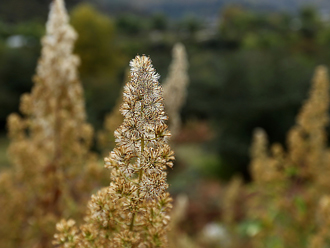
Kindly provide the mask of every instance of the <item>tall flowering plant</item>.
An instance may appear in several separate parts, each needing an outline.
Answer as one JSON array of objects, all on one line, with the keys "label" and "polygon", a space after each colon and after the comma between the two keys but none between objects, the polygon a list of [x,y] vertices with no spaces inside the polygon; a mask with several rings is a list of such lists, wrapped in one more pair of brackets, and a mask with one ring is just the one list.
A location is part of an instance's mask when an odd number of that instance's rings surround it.
[{"label": "tall flowering plant", "polygon": [[31,93],[22,95],[20,108],[21,114],[11,114],[8,119],[8,124],[10,143],[8,152],[13,166],[5,173],[0,173],[0,190],[1,194],[0,205],[0,216],[1,220],[0,235],[0,246],[5,248],[14,247],[51,247],[51,242],[56,223],[63,217],[74,216],[78,218],[86,211],[79,207],[88,201],[89,194],[96,185],[94,176],[99,179],[102,175],[97,165],[96,155],[89,151],[93,137],[93,128],[86,121],[85,106],[82,87],[79,80],[77,69],[80,59],[72,53],[77,34],[69,24],[69,18],[66,11],[63,0],[54,0],[51,5],[50,12],[46,28],[46,33],[42,40],[42,49]]},{"label": "tall flowering plant", "polygon": [[130,81],[126,84],[123,94],[123,103],[120,110],[124,118],[123,122],[115,132],[116,146],[105,160],[105,167],[111,169],[111,182],[109,187],[104,188],[92,196],[89,206],[89,210],[86,218],[88,222],[77,228],[72,220],[67,221],[63,220],[57,225],[58,232],[55,236],[54,244],[60,247],[99,247],[164,247],[167,243],[167,228],[169,221],[169,212],[172,200],[167,192],[166,174],[165,169],[173,166],[174,154],[167,142],[170,134],[165,123],[167,119],[164,109],[162,89],[158,82],[159,76],[155,71],[149,58],[145,56],[137,56],[131,62]]},{"label": "tall flowering plant", "polygon": [[164,98],[166,109],[170,118],[169,123],[169,127],[174,138],[179,133],[181,126],[181,121],[180,112],[183,106],[186,101],[187,95],[187,88],[189,83],[188,68],[188,61],[185,46],[180,43],[176,43],[173,48],[172,55],[173,59],[171,64],[169,68],[169,73],[163,85],[164,91]]},{"label": "tall flowering plant", "polygon": [[329,233],[325,231],[330,226],[329,213],[330,206],[329,175],[330,168],[329,163],[330,155],[328,146],[326,129],[329,123],[329,81],[327,68],[319,65],[316,69],[308,99],[304,103],[296,119],[296,123],[290,130],[287,137],[287,150],[278,144],[273,144],[269,150],[265,132],[259,130],[255,135],[252,153],[251,171],[255,182],[251,184],[253,193],[246,203],[247,215],[253,223],[256,223],[256,230],[251,241],[252,247],[269,247],[276,243],[278,247],[328,247],[330,238]]}]

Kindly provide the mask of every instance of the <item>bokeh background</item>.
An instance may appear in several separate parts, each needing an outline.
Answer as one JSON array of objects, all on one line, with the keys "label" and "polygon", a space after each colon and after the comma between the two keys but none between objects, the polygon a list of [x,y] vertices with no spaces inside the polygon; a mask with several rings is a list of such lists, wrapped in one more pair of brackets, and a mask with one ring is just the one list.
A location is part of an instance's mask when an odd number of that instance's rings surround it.
[{"label": "bokeh background", "polygon": [[[191,200],[190,215],[198,219],[186,226],[190,233],[201,229],[219,213],[218,203],[221,199],[221,193],[227,181],[238,174],[247,182],[251,180],[249,169],[249,149],[254,128],[261,127],[268,132],[270,143],[279,142],[285,146],[285,134],[294,123],[296,114],[307,94],[314,69],[319,64],[330,65],[330,2],[319,0],[232,0],[93,0],[88,1],[66,0],[71,19],[71,23],[79,35],[74,51],[81,57],[80,77],[84,87],[89,122],[98,130],[102,130],[105,115],[112,111],[120,94],[129,61],[137,54],[150,55],[154,65],[161,76],[160,82],[166,78],[171,60],[171,51],[175,43],[180,42],[186,46],[189,64],[189,81],[187,100],[181,112],[183,122],[182,129],[175,141],[176,162],[175,167],[169,174],[170,190],[174,196],[183,193],[188,194]],[[10,166],[6,153],[8,142],[6,134],[6,118],[10,113],[18,111],[20,95],[30,91],[34,74],[41,48],[39,39],[43,36],[50,1],[28,0],[0,1],[0,170]],[[100,152],[96,144],[93,150]]]}]

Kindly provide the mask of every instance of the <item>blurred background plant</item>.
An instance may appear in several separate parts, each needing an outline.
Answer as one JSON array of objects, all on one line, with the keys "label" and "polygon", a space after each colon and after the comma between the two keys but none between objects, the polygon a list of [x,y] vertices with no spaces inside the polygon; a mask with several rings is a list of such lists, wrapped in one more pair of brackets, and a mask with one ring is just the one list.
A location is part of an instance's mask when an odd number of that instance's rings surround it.
[{"label": "blurred background plant", "polygon": [[74,43],[77,37],[76,33],[69,24],[69,20],[62,0],[55,0],[52,5],[46,27],[46,33],[42,39],[42,51],[33,80],[34,84],[30,93],[23,94],[20,101],[20,109],[21,115],[14,113],[8,116],[9,143],[8,153],[12,167],[0,172],[0,186],[1,196],[0,200],[1,216],[0,241],[1,247],[51,247],[51,241],[55,231],[55,225],[60,218],[72,216],[82,216],[86,209],[82,205],[86,203],[92,190],[102,186],[102,167],[98,162],[98,156],[90,151],[93,139],[93,127],[86,122],[86,117],[84,95],[82,86],[78,78],[77,66],[79,65],[79,58],[72,54]]},{"label": "blurred background plant", "polygon": [[[186,101],[179,111],[182,124],[175,141],[176,162],[174,170],[168,173],[171,195],[186,194],[189,199],[186,215],[178,224],[187,239],[195,237],[194,242],[206,246],[205,237],[213,240],[209,247],[232,244],[229,239],[236,240],[248,240],[259,232],[261,225],[260,218],[253,218],[244,211],[244,201],[258,195],[248,185],[252,182],[252,188],[264,187],[266,178],[274,177],[271,171],[264,171],[266,177],[257,178],[253,174],[265,164],[272,164],[270,168],[277,167],[279,158],[286,165],[291,146],[286,141],[286,134],[295,123],[295,117],[307,94],[314,69],[321,63],[329,67],[330,61],[330,10],[330,3],[326,1],[298,0],[291,1],[245,0],[229,1],[225,0],[161,1],[141,0],[135,1],[85,0],[66,0],[72,25],[79,33],[74,52],[81,57],[80,74],[86,100],[87,122],[91,123],[96,132],[102,130],[108,113],[116,113],[128,60],[138,54],[151,55],[155,67],[162,76],[161,83],[170,75],[169,67],[172,59],[171,51],[178,42],[185,46],[189,65],[188,72],[189,82]],[[6,121],[8,114],[19,111],[19,99],[23,93],[31,91],[33,75],[41,49],[39,40],[45,33],[44,25],[51,1],[36,1],[11,0],[0,2],[0,134],[0,171],[5,178],[5,170],[10,165],[6,152],[9,142],[6,136]],[[263,142],[273,144],[270,155],[267,148],[263,159],[248,161],[252,134],[256,127],[262,128],[267,134]],[[111,144],[106,141],[104,146],[97,146],[92,141],[92,150],[97,154],[106,153]],[[313,206],[321,208],[319,218],[326,213],[327,199],[316,203],[313,199]],[[270,183],[268,195],[284,190],[285,185],[274,186]],[[305,193],[297,194],[296,205],[304,209]],[[279,240],[269,241],[269,247],[280,246]],[[325,233],[319,222],[313,232]],[[227,217],[222,218],[227,209],[232,208],[230,202],[235,206]],[[291,166],[289,172],[293,178],[297,169]],[[278,210],[267,209],[268,218]],[[254,204],[265,203],[265,198],[261,197]],[[238,178],[228,184],[232,177]],[[263,137],[262,131],[256,136]],[[318,241],[310,241],[315,246]],[[305,186],[298,189],[305,190]]]}]

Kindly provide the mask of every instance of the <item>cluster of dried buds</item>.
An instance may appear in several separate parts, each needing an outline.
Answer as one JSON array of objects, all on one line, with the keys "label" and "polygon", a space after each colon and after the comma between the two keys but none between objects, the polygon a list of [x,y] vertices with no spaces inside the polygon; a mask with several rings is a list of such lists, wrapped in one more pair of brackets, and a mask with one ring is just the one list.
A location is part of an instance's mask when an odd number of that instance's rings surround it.
[{"label": "cluster of dried buds", "polygon": [[86,218],[87,222],[78,228],[70,221],[63,221],[58,224],[58,232],[53,243],[61,247],[73,246],[88,247],[164,247],[167,243],[167,228],[169,221],[169,212],[172,200],[167,192],[166,174],[165,169],[173,166],[174,154],[167,142],[170,135],[165,122],[168,118],[165,114],[161,87],[158,81],[159,76],[155,71],[149,58],[145,56],[137,56],[130,62],[131,70],[130,80],[124,88],[123,97],[123,103],[120,110],[124,118],[123,123],[115,130],[116,146],[109,156],[105,158],[105,167],[111,169],[111,181],[110,186],[101,190],[93,196],[89,204],[89,211]]}]

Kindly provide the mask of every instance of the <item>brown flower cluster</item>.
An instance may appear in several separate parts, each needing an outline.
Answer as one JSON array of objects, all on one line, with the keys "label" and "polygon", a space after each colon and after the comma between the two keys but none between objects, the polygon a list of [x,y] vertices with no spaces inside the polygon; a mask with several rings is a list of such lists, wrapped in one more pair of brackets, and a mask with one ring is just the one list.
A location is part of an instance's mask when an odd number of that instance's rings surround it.
[{"label": "brown flower cluster", "polygon": [[52,4],[46,28],[46,34],[42,40],[42,49],[31,94],[22,95],[20,109],[22,115],[14,114],[10,115],[8,119],[9,136],[11,141],[8,151],[13,167],[5,173],[1,173],[0,184],[1,197],[0,204],[0,216],[1,220],[0,235],[0,241],[1,247],[50,247],[56,223],[60,219],[64,217],[81,215],[84,211],[81,206],[87,201],[89,192],[96,186],[93,177],[101,178],[101,174],[95,155],[89,151],[93,136],[93,128],[87,123],[84,105],[83,90],[77,76],[78,57],[72,54],[73,44],[77,37],[75,31],[71,28],[64,5],[63,0],[55,0]]},{"label": "brown flower cluster", "polygon": [[159,77],[152,65],[150,59],[145,56],[137,56],[130,62],[131,70],[130,81],[126,84],[123,94],[123,103],[120,110],[125,119],[115,132],[116,146],[109,156],[105,158],[105,167],[111,169],[111,181],[110,186],[103,189],[93,195],[89,204],[89,209],[86,219],[86,223],[78,227],[74,226],[72,220],[67,221],[63,220],[57,225],[58,232],[55,236],[54,244],[60,247],[164,247],[167,243],[167,228],[169,221],[169,212],[172,200],[167,192],[166,174],[165,169],[173,166],[172,160],[174,159],[173,152],[167,143],[170,134],[165,123],[167,116],[165,115],[162,94],[162,89],[158,82]]},{"label": "brown flower cluster", "polygon": [[253,138],[251,149],[251,155],[252,159],[250,165],[251,170],[251,174],[255,183],[259,183],[261,184],[273,181],[279,179],[283,176],[283,173],[281,172],[284,160],[283,148],[280,144],[276,143],[271,146],[270,153],[268,150],[268,141],[266,132],[262,128],[257,128],[254,133]]},{"label": "brown flower cluster", "polygon": [[329,98],[329,83],[327,69],[323,66],[319,66],[316,70],[308,100],[306,101],[297,117],[296,124],[288,133],[288,149],[286,153],[281,146],[277,144],[273,145],[269,153],[267,146],[267,139],[264,131],[258,130],[255,135],[252,151],[251,171],[255,181],[251,186],[253,194],[246,205],[247,211],[247,217],[255,224],[255,231],[251,235],[252,247],[329,247],[330,236],[327,231],[329,226],[329,197],[330,191],[328,178],[330,166],[330,159],[326,139],[326,128],[328,124]]}]

